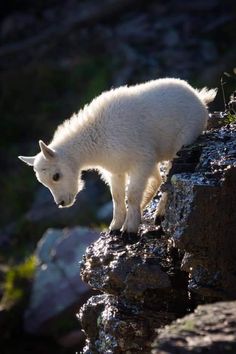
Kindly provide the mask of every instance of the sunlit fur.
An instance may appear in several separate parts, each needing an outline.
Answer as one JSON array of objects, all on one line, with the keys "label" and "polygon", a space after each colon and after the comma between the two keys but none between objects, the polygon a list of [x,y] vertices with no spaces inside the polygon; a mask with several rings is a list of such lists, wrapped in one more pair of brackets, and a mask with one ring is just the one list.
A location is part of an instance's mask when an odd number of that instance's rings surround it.
[{"label": "sunlit fur", "polygon": [[[166,160],[171,160],[182,146],[192,143],[205,128],[208,116],[206,105],[213,100],[216,94],[216,90],[209,90],[205,88],[200,91],[195,90],[183,80],[167,78],[156,80],[130,87],[126,86],[111,90],[100,95],[71,118],[58,127],[51,143],[47,146],[53,153],[53,157],[47,156],[47,152],[41,151],[35,158],[33,163],[37,178],[50,189],[58,205],[62,199],[67,207],[72,205],[78,192],[82,187],[80,180],[80,174],[82,170],[97,169],[109,185],[113,200],[113,219],[110,226],[111,230],[118,229],[129,232],[137,232],[141,219],[142,210],[155,194],[161,183],[159,168],[159,162]],[[62,178],[56,182],[51,179],[55,172],[60,172]],[[27,163],[26,158],[21,158]]]}]

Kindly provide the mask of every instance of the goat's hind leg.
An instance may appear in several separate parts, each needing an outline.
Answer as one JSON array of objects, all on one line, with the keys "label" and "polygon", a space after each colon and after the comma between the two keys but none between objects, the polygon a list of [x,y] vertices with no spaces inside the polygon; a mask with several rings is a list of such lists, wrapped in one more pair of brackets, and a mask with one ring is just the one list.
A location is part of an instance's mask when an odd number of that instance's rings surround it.
[{"label": "goat's hind leg", "polygon": [[[155,217],[156,219],[156,223],[160,223],[160,222],[163,218],[165,214],[167,202],[168,200],[168,193],[164,191],[160,199],[156,213]],[[172,161],[166,161],[165,164],[165,172],[166,176],[167,176],[172,166]]]},{"label": "goat's hind leg", "polygon": [[143,197],[141,205],[141,210],[143,210],[148,204],[150,202],[157,192],[162,182],[162,177],[161,179],[159,164],[157,164],[157,165],[153,171],[152,175],[148,178],[147,186],[146,187]]}]

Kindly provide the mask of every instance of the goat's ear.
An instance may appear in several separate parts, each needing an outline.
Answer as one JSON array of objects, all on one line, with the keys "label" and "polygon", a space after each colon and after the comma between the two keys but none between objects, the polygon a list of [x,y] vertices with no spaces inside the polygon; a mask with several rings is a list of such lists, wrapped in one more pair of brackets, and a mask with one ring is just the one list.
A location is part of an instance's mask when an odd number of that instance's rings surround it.
[{"label": "goat's ear", "polygon": [[47,146],[42,140],[39,140],[39,143],[40,149],[46,159],[51,159],[55,157],[55,151]]},{"label": "goat's ear", "polygon": [[34,164],[35,158],[35,156],[30,157],[24,156],[18,156],[18,158],[27,164],[31,166],[35,165]]}]

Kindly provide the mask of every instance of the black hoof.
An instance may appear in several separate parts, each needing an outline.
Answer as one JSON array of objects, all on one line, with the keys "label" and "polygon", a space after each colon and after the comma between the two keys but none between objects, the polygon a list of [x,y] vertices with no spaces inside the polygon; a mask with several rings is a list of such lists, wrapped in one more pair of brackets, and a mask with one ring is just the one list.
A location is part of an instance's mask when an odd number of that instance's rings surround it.
[{"label": "black hoof", "polygon": [[137,233],[126,232],[122,232],[121,236],[124,243],[127,244],[133,244],[137,243],[140,239],[140,238]]},{"label": "black hoof", "polygon": [[155,217],[155,225],[161,225],[162,221],[164,220],[164,216],[158,215]]},{"label": "black hoof", "polygon": [[110,235],[114,236],[119,235],[121,235],[121,231],[118,229],[114,230],[109,231]]}]

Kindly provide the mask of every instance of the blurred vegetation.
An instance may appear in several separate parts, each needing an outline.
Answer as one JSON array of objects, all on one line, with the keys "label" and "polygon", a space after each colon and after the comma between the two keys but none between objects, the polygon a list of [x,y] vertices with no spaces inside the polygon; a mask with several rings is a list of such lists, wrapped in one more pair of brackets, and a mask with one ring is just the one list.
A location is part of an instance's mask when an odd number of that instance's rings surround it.
[{"label": "blurred vegetation", "polygon": [[37,261],[35,256],[31,256],[22,263],[12,267],[10,267],[5,276],[5,280],[3,284],[3,288],[4,294],[1,301],[0,306],[6,309],[10,309],[13,306],[15,306],[20,303],[24,303],[25,304],[28,299],[28,292],[30,283],[33,279],[34,274],[36,269]]},{"label": "blurred vegetation", "polygon": [[229,113],[229,115],[228,113],[224,120],[225,125],[226,124],[230,124],[235,122],[236,120],[236,115],[234,114]]},{"label": "blurred vegetation", "polygon": [[3,133],[0,142],[0,148],[3,152],[1,162],[7,172],[0,175],[0,181],[2,188],[1,198],[3,205],[11,205],[11,208],[3,208],[0,214],[0,226],[9,223],[17,217],[31,205],[33,196],[37,183],[32,177],[32,171],[21,164],[16,157],[20,154],[35,155],[38,151],[37,141],[42,138],[49,142],[57,125],[72,114],[98,94],[109,87],[110,74],[108,58],[101,56],[83,58],[74,65],[67,68],[52,66],[46,63],[3,74],[0,79],[0,88],[1,94],[0,107],[1,115],[0,128]]},{"label": "blurred vegetation", "polygon": [[107,87],[108,77],[108,66],[105,58],[87,58],[82,60],[74,66],[66,69],[45,64],[31,67],[2,75],[0,81],[1,98],[0,105],[0,110],[2,114],[1,125],[1,129],[4,133],[0,142],[0,147],[10,147],[15,140],[19,143],[23,143],[26,141],[32,141],[40,136],[47,136],[48,139],[55,128],[55,123],[62,121],[81,106]]}]

